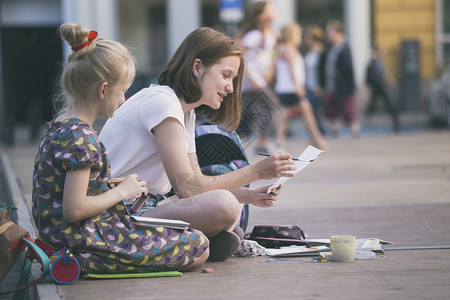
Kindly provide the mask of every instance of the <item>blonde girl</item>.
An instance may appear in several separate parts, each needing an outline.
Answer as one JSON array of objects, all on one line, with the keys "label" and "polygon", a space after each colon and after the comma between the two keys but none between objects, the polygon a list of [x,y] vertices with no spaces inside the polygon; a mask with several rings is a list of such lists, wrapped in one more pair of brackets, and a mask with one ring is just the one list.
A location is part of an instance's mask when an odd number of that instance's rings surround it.
[{"label": "blonde girl", "polygon": [[326,146],[326,142],[319,129],[310,104],[306,97],[305,82],[305,72],[304,59],[298,49],[302,42],[302,30],[301,26],[295,23],[291,23],[284,25],[281,31],[281,36],[280,43],[278,47],[278,57],[276,63],[276,83],[274,89],[280,99],[283,109],[281,118],[277,132],[277,144],[282,148],[285,144],[285,139],[288,123],[290,118],[291,108],[298,108],[312,137],[312,144],[319,148],[324,149]]},{"label": "blonde girl", "polygon": [[42,136],[34,167],[33,178],[33,215],[41,239],[58,249],[64,247],[69,248],[80,263],[83,273],[112,273],[145,272],[167,270],[188,270],[202,265],[209,255],[208,240],[201,232],[189,229],[184,231],[170,229],[162,227],[149,227],[142,224],[132,222],[122,201],[126,199],[135,199],[147,191],[146,181],[137,181],[137,174],[130,174],[115,188],[109,188],[108,183],[110,176],[110,162],[105,148],[92,127],[93,123],[98,116],[112,117],[117,107],[124,102],[124,93],[129,87],[135,75],[134,61],[127,49],[118,42],[99,39],[96,41],[97,33],[77,24],[67,23],[59,27],[60,36],[71,46],[72,51],[65,66],[60,80],[61,90],[59,99],[62,106],[56,118],[47,124],[47,128]]}]

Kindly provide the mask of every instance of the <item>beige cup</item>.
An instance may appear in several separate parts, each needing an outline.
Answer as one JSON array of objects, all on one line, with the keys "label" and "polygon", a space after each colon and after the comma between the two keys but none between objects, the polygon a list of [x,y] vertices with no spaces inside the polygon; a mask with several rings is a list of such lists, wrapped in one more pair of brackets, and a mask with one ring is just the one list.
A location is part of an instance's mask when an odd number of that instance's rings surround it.
[{"label": "beige cup", "polygon": [[347,262],[354,261],[355,253],[356,249],[355,240],[355,236],[349,235],[339,235],[335,236],[331,236],[330,241],[330,245],[332,253],[333,260],[337,262]]}]

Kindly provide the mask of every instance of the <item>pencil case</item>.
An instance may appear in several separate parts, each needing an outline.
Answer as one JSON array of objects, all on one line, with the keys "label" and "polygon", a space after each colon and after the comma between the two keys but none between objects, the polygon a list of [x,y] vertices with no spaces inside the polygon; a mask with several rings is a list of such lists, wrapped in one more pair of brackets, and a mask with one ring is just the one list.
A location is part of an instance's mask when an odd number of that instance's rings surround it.
[{"label": "pencil case", "polygon": [[247,238],[255,241],[262,246],[268,248],[277,248],[285,246],[298,245],[308,245],[307,236],[301,228],[296,225],[255,225],[251,233]]},{"label": "pencil case", "polygon": [[50,273],[52,278],[56,283],[61,284],[71,284],[77,280],[80,275],[80,267],[79,263],[72,253],[68,249],[64,247],[64,248],[53,253],[53,254],[50,258],[50,262],[51,266]]}]

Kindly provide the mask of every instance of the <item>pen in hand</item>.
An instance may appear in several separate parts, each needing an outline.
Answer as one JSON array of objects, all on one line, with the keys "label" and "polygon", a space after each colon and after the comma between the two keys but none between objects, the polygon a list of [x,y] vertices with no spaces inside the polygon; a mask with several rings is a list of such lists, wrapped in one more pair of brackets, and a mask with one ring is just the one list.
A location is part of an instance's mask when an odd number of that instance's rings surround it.
[{"label": "pen in hand", "polygon": [[[313,162],[314,160],[315,159],[310,160],[295,158],[291,158],[295,161],[309,162]],[[258,153],[258,155],[265,156],[270,156],[270,154],[264,153]]]}]

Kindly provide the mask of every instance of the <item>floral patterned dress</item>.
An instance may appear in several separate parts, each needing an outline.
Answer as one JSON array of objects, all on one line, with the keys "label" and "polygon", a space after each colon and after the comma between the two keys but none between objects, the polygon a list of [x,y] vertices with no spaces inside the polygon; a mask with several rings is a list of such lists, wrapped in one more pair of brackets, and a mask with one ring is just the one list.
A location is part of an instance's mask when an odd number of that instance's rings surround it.
[{"label": "floral patterned dress", "polygon": [[174,270],[192,263],[208,248],[209,241],[201,232],[193,229],[177,230],[159,226],[140,224],[132,222],[124,204],[120,202],[96,216],[74,223],[68,222],[64,217],[62,211],[63,192],[66,173],[72,170],[91,167],[87,196],[95,196],[108,190],[107,182],[110,177],[110,164],[106,150],[92,127],[79,119],[72,118],[66,120],[49,122],[46,132],[43,134],[35,162],[33,176],[33,192],[32,196],[33,216],[41,238],[58,249],[64,246],[70,249],[79,262],[83,273],[111,273],[144,272]]}]

